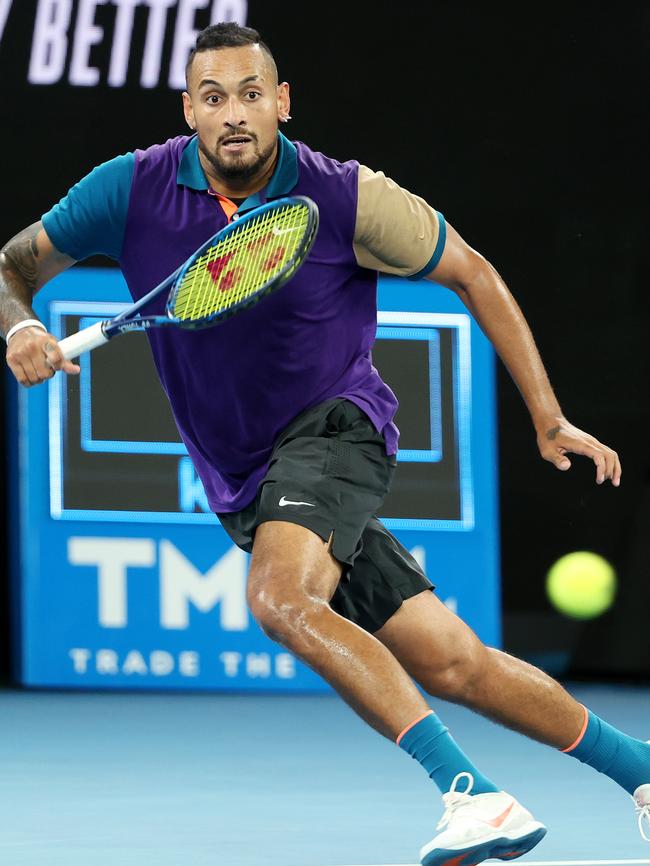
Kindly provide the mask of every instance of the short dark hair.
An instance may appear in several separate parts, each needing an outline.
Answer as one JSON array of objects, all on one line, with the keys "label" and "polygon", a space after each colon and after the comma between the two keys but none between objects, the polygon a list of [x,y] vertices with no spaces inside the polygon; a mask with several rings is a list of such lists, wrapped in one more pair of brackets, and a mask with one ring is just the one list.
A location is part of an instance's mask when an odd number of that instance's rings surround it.
[{"label": "short dark hair", "polygon": [[225,48],[238,47],[250,45],[259,45],[268,58],[277,79],[277,68],[271,51],[267,44],[263,42],[258,31],[250,27],[242,26],[235,22],[222,22],[210,26],[199,32],[196,39],[195,45],[190,53],[186,66],[186,83],[188,80],[191,67],[197,53]]}]

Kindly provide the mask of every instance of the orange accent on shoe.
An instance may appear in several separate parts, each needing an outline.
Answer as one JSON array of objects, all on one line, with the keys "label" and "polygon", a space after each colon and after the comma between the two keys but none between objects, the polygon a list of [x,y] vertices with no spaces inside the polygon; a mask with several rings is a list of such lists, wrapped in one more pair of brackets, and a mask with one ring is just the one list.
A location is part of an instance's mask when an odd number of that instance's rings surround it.
[{"label": "orange accent on shoe", "polygon": [[561,750],[562,753],[569,753],[575,749],[580,743],[583,739],[585,735],[587,728],[589,720],[589,712],[586,707],[582,706],[585,712],[585,719],[582,728],[578,737],[572,745],[565,749]]},{"label": "orange accent on shoe", "polygon": [[484,860],[478,861],[464,861],[464,858],[468,855],[475,854],[476,850],[472,851],[466,851],[455,857],[445,862],[442,866],[478,866]]},{"label": "orange accent on shoe", "polygon": [[429,710],[416,719],[403,730],[396,739],[396,743],[399,747],[400,742],[407,732],[411,730],[414,726],[428,716],[434,714],[434,710]]},{"label": "orange accent on shoe", "polygon": [[484,822],[496,828],[500,827],[505,821],[508,816],[514,807],[515,804],[513,800],[505,811],[494,819],[489,820],[485,820]]},{"label": "orange accent on shoe", "polygon": [[[466,854],[472,852],[465,852],[465,853],[455,857],[450,860],[446,861],[442,866],[470,866],[470,864],[463,864],[462,862]],[[473,865],[476,866],[476,864]]]},{"label": "orange accent on shoe", "polygon": [[513,859],[524,854],[529,852],[522,850],[518,851],[514,851],[508,852],[500,856],[501,859]]}]

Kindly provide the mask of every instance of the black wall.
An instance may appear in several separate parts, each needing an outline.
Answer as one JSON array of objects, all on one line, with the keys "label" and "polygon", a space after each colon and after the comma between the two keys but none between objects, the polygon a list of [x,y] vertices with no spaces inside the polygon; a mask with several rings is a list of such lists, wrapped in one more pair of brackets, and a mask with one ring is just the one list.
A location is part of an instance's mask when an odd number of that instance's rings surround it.
[{"label": "black wall", "polygon": [[[320,4],[250,0],[247,23],[258,28],[275,53],[281,77],[292,82],[293,120],[284,132],[338,159],[354,158],[389,175],[439,208],[453,226],[500,271],[525,312],[563,409],[570,420],[619,451],[625,472],[621,489],[595,486],[593,465],[577,457],[569,474],[560,473],[538,457],[533,430],[521,398],[501,365],[498,375],[502,555],[507,647],[544,663],[544,652],[569,648],[574,654],[557,672],[650,674],[650,641],[643,634],[624,641],[640,611],[650,607],[650,507],[648,302],[648,198],[647,141],[649,6],[634,2],[599,8],[590,3],[524,4],[516,11],[492,3],[325,2]],[[36,3],[14,0],[0,48],[2,104],[3,206],[0,210],[0,238],[5,239],[32,222],[97,162],[184,131],[179,95],[164,82],[151,90],[139,87],[138,64],[145,35],[147,9],[138,9],[127,88],[71,88],[65,81],[51,86],[28,85],[27,72]],[[577,549],[594,549],[614,562],[622,577],[622,591],[613,613],[590,627],[570,624],[549,611],[542,586],[546,569],[560,554]],[[90,54],[105,79],[114,9],[104,5],[95,16],[108,35]]]}]

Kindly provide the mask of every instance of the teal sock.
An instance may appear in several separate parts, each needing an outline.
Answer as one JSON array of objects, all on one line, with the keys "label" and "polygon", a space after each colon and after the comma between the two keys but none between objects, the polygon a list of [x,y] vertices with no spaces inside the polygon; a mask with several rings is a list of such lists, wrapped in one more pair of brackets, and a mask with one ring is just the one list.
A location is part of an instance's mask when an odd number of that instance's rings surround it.
[{"label": "teal sock", "polygon": [[587,716],[586,727],[577,744],[563,751],[609,777],[631,794],[641,785],[650,783],[650,744],[628,736],[601,719],[593,713],[585,708]]},{"label": "teal sock", "polygon": [[438,717],[432,712],[404,731],[397,740],[397,744],[421,764],[442,793],[448,792],[455,777],[460,773],[470,773],[474,779],[471,794],[496,792],[501,790],[478,770],[458,746]]}]

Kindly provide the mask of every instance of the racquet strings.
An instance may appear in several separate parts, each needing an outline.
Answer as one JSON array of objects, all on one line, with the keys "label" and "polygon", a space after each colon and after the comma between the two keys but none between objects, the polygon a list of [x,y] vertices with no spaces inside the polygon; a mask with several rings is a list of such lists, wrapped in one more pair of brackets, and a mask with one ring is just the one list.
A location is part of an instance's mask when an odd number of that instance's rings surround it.
[{"label": "racquet strings", "polygon": [[280,208],[270,210],[239,225],[195,260],[185,273],[177,286],[171,299],[169,313],[182,322],[190,324],[207,320],[251,298],[263,288],[270,285],[287,268],[283,277],[287,279],[300,263],[300,251],[310,224],[309,208],[304,203],[292,203]]}]

